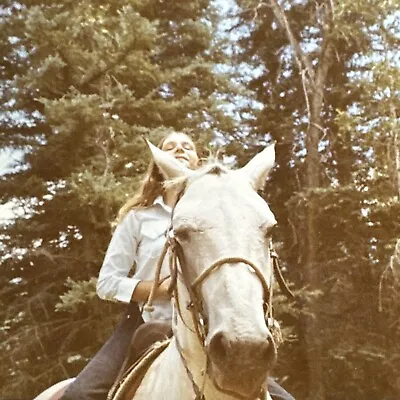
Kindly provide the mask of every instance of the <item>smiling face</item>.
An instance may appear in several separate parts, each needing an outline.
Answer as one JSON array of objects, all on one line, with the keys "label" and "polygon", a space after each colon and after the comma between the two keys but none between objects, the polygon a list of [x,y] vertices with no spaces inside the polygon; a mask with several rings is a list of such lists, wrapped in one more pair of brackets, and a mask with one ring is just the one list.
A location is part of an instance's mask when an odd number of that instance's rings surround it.
[{"label": "smiling face", "polygon": [[162,145],[161,149],[171,155],[176,159],[182,163],[187,167],[191,169],[196,169],[198,165],[199,160],[194,143],[186,134],[180,133],[172,133],[165,139]]}]

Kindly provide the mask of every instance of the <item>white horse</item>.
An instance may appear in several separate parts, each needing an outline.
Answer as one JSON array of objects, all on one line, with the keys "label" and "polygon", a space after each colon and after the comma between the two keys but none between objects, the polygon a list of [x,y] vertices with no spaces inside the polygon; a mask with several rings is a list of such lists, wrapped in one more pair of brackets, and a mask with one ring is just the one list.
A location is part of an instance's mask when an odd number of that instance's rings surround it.
[{"label": "white horse", "polygon": [[[273,144],[266,148],[241,169],[233,171],[219,165],[208,165],[196,171],[190,170],[168,154],[149,143],[155,163],[181,194],[173,213],[170,238],[170,242],[177,256],[177,285],[174,302],[173,338],[165,350],[160,354],[147,371],[132,400],[244,400],[271,399],[267,389],[267,376],[276,358],[276,347],[267,323],[270,294],[273,273],[269,250],[271,229],[276,223],[275,217],[264,200],[257,193],[274,164],[275,152]],[[34,400],[50,400],[58,397],[46,397],[44,392]]]}]

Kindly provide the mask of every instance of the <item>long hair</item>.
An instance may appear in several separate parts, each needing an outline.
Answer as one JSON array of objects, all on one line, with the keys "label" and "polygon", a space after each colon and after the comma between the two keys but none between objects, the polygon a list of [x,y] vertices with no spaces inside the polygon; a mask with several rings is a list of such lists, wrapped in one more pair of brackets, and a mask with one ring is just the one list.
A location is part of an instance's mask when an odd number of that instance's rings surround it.
[{"label": "long hair", "polygon": [[[145,208],[152,205],[157,197],[161,196],[165,193],[164,182],[164,178],[157,165],[151,160],[145,176],[136,194],[129,198],[119,211],[116,220],[116,224],[120,223],[129,211],[136,208]],[[173,132],[167,132],[157,146],[161,149],[166,139],[173,133]],[[186,133],[178,132],[189,137]]]}]

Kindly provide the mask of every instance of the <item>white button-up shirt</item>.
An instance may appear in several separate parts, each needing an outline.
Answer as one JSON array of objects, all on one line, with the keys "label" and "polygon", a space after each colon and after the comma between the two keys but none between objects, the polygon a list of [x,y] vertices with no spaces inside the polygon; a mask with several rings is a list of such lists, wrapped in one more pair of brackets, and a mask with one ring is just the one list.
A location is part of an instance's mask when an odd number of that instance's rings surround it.
[{"label": "white button-up shirt", "polygon": [[[131,210],[119,224],[114,232],[103,262],[99,275],[97,285],[97,293],[99,298],[129,303],[137,284],[141,281],[154,281],[156,266],[166,240],[166,233],[171,223],[171,208],[165,204],[161,196],[155,200],[151,207]],[[144,321],[155,320],[172,320],[172,308],[170,300],[154,300],[154,309],[153,313],[143,312],[142,316]],[[167,255],[164,259],[161,271],[161,279],[170,274]],[[129,276],[132,270],[134,275]]]}]

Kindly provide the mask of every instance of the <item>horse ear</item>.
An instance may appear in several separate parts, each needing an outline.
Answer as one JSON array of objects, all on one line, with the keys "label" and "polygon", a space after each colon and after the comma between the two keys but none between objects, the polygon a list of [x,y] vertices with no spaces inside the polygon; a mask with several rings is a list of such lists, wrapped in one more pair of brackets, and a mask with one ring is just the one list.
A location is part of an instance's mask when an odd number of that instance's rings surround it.
[{"label": "horse ear", "polygon": [[146,139],[146,141],[151,151],[154,161],[159,168],[165,179],[171,179],[181,177],[186,177],[191,174],[191,170],[177,160],[169,154],[163,151],[154,145]]},{"label": "horse ear", "polygon": [[267,147],[261,152],[255,156],[243,167],[239,170],[250,182],[255,190],[262,189],[266,178],[273,167],[275,162],[275,143]]}]

